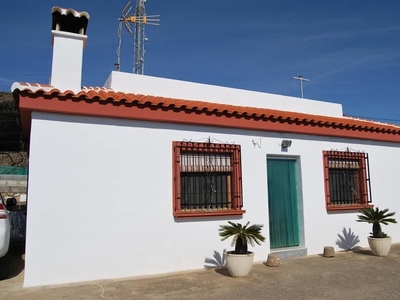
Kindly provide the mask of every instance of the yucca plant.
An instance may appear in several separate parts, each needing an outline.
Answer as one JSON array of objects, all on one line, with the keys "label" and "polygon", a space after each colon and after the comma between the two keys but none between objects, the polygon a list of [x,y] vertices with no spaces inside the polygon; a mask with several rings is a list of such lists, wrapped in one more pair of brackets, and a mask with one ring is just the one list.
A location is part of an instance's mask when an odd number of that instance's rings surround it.
[{"label": "yucca plant", "polygon": [[229,225],[220,225],[219,234],[221,236],[221,240],[223,241],[233,236],[232,244],[230,245],[235,245],[235,250],[233,254],[248,254],[248,248],[247,246],[249,242],[254,248],[256,242],[259,246],[260,244],[265,241],[265,237],[261,234],[261,230],[264,225],[256,224],[249,226],[250,221],[243,226],[239,223],[234,223],[228,220]]},{"label": "yucca plant", "polygon": [[359,211],[360,215],[357,215],[358,219],[357,222],[366,222],[373,225],[372,230],[372,238],[383,238],[388,236],[384,233],[381,228],[381,224],[387,225],[390,223],[398,223],[395,219],[390,217],[395,216],[395,212],[388,213],[389,209],[380,210],[377,206],[376,209],[370,208],[364,208]]}]

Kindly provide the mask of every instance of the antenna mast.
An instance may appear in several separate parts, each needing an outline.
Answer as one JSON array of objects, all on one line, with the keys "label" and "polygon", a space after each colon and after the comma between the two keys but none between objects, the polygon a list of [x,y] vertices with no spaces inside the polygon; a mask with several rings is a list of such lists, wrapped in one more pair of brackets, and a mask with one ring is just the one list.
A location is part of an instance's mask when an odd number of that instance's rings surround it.
[{"label": "antenna mast", "polygon": [[119,41],[117,51],[117,62],[115,65],[118,72],[120,69],[120,49],[122,41],[122,23],[124,24],[126,29],[130,34],[132,36],[133,33],[131,23],[135,23],[135,31],[134,42],[135,46],[134,51],[134,58],[133,73],[144,75],[144,59],[145,55],[144,42],[148,42],[148,38],[145,35],[145,25],[159,25],[160,18],[157,18],[161,15],[153,15],[147,16],[145,12],[145,6],[146,0],[137,0],[134,16],[132,12],[131,0],[128,3],[122,11],[121,17],[119,19],[119,27],[118,31]]},{"label": "antenna mast", "polygon": [[297,77],[293,77],[293,79],[296,79],[300,81],[300,88],[301,94],[301,98],[304,98],[303,89],[303,81],[309,82],[311,80],[303,78],[303,77],[304,76],[300,75]]}]

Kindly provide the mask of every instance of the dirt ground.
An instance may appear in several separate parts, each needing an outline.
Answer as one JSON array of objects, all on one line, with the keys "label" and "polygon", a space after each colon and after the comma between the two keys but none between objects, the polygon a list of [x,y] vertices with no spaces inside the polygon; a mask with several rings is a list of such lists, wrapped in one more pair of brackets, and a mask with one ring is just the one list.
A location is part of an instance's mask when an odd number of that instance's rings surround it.
[{"label": "dirt ground", "polygon": [[400,299],[400,244],[394,244],[390,253],[387,257],[375,257],[367,248],[352,252],[338,252],[334,258],[325,258],[319,255],[281,260],[280,267],[268,267],[261,263],[255,264],[247,277],[236,279],[231,277],[226,269],[222,268],[144,278],[135,278],[116,280],[109,280],[49,287],[31,288],[23,288],[23,250],[17,247],[13,249],[12,260],[13,269],[8,279],[0,281],[0,299],[36,299],[40,300],[55,299],[182,299],[219,299],[223,300],[248,299],[351,299]]}]

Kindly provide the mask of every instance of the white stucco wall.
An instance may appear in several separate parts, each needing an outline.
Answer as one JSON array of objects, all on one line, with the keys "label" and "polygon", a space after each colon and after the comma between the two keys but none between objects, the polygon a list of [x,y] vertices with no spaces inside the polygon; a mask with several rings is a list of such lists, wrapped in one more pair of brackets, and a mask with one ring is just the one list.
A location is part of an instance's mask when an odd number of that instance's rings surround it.
[{"label": "white stucco wall", "polygon": [[[301,167],[305,246],[310,254],[322,253],[323,246],[334,245],[343,228],[352,230],[360,239],[359,246],[367,246],[366,238],[371,229],[369,225],[356,222],[356,213],[327,213],[325,206],[322,158],[322,150],[351,148],[369,153],[373,203],[382,208],[388,207],[393,211],[400,211],[400,203],[397,198],[397,170],[394,166],[399,165],[400,150],[397,145],[373,143],[296,135],[167,124],[37,113],[33,113],[30,150],[27,238],[24,287],[155,274],[204,268],[206,258],[213,258],[214,250],[222,254],[223,249],[231,250],[230,241],[221,242],[218,235],[218,226],[230,220],[265,224],[263,234],[267,237],[267,241],[254,249],[256,261],[264,261],[270,251],[269,243],[266,168],[266,155],[299,156]],[[199,140],[207,137],[238,144],[242,147],[243,196],[245,213],[243,218],[230,218],[175,220],[172,215],[172,141]],[[400,232],[396,224],[383,228],[396,242],[400,242]],[[287,152],[282,152],[279,145],[282,139],[290,139],[294,142]],[[259,143],[261,147],[253,144],[253,139]]]},{"label": "white stucco wall", "polygon": [[60,91],[71,90],[77,94],[81,89],[82,68],[83,54],[83,48],[85,47],[87,36],[63,31],[52,30],[52,37],[53,52],[52,65],[52,70],[50,84],[55,87],[57,87]]},{"label": "white stucco wall", "polygon": [[336,117],[343,117],[342,104],[326,102],[298,98],[266,93],[231,88],[190,82],[120,72],[113,71],[105,83],[105,87],[111,88],[117,91],[140,94],[203,101],[252,107],[264,108],[295,112]]}]

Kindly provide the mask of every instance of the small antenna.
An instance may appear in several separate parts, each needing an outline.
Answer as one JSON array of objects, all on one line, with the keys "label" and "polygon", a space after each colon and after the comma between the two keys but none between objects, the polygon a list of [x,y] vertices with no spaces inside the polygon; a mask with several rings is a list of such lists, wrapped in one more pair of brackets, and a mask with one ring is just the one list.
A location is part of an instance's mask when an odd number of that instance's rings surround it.
[{"label": "small antenna", "polygon": [[299,77],[294,77],[292,78],[300,81],[300,88],[301,94],[301,98],[304,98],[303,89],[303,81],[309,82],[311,80],[303,78],[303,76],[301,75],[297,76]]}]

